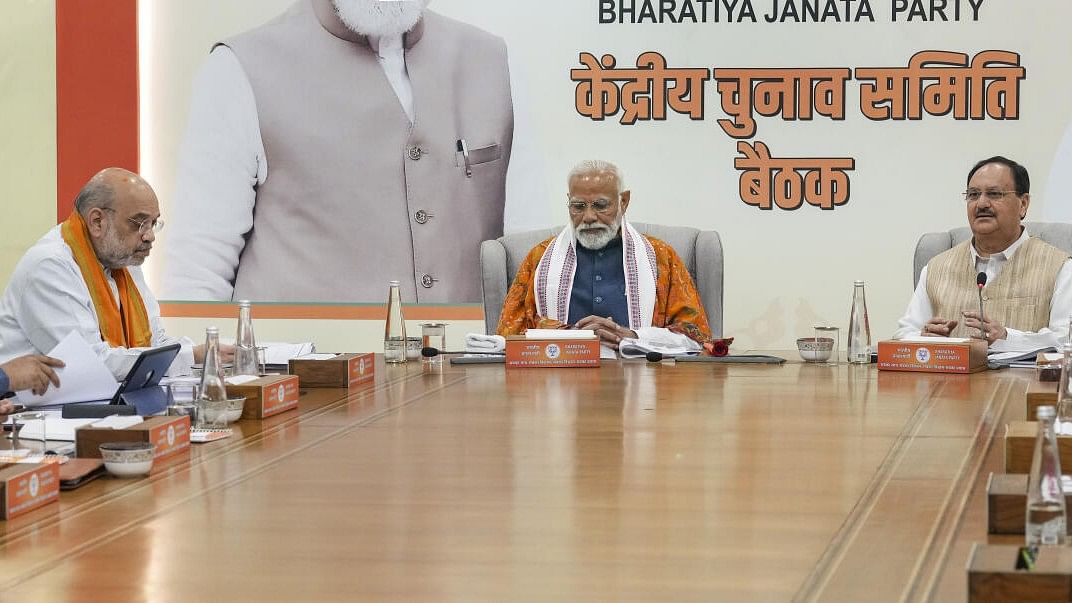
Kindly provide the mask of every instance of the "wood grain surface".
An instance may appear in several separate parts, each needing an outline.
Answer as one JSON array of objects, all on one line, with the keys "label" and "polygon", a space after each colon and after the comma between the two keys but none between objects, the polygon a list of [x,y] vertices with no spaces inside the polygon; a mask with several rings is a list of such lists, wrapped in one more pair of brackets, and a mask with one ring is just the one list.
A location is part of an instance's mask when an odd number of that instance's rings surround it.
[{"label": "wood grain surface", "polygon": [[1027,372],[1008,371],[963,375],[879,372],[872,366],[654,364],[608,362],[598,369],[510,369],[497,365],[442,365],[437,373],[424,374],[419,363],[387,367],[379,360],[375,386],[353,390],[309,389],[297,411],[236,424],[236,437],[195,447],[188,456],[170,460],[144,480],[101,479],[61,496],[61,502],[0,525],[0,597],[6,600],[149,601],[453,600],[816,601],[964,601],[967,593],[966,562],[972,541],[987,542],[986,477],[1000,463],[1002,422],[1023,418]]}]

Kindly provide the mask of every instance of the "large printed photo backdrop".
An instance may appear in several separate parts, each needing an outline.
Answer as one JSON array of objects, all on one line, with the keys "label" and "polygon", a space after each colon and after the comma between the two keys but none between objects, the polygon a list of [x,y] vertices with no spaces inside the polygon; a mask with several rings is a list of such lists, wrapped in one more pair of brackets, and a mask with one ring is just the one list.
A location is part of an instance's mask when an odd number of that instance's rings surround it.
[{"label": "large printed photo backdrop", "polygon": [[[502,37],[508,53],[515,122],[505,213],[507,232],[564,224],[567,173],[577,161],[595,157],[618,163],[633,194],[628,219],[719,231],[725,249],[725,333],[749,347],[789,347],[816,324],[846,325],[854,279],[866,281],[873,340],[889,336],[912,291],[912,250],[920,234],[967,225],[962,194],[967,171],[976,160],[1001,153],[1026,165],[1032,176],[1030,220],[1071,220],[1072,112],[1069,107],[1072,40],[1057,29],[1072,16],[1072,5],[1059,0],[1025,3],[1012,0],[771,0],[764,2],[741,0],[547,0],[540,2],[502,2],[495,0],[433,0],[429,9]],[[291,1],[190,1],[182,3],[141,2],[143,170],[161,193],[165,216],[180,210],[170,206],[178,152],[186,126],[192,82],[213,43],[257,26],[286,10]],[[148,273],[156,281],[166,269],[155,255]],[[474,302],[465,295],[445,302]],[[349,302],[381,302],[378,296]]]}]

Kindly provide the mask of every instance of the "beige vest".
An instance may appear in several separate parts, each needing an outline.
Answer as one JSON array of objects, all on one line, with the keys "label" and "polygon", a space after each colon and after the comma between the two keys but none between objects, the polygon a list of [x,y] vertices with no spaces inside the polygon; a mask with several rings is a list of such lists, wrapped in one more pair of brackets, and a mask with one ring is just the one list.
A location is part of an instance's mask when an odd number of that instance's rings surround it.
[{"label": "beige vest", "polygon": [[[410,123],[367,40],[344,28],[328,0],[300,0],[285,13],[261,27],[224,42],[236,54],[252,85],[268,167],[268,179],[258,188],[253,224],[236,274],[234,299],[289,301],[384,302],[389,280],[401,280],[404,302],[476,302],[480,300],[479,244],[502,235],[506,174],[512,139],[513,117],[504,41],[476,28],[428,11],[404,40],[406,63],[413,90],[415,123]],[[459,139],[466,139],[473,171],[469,178],[456,144]]]},{"label": "beige vest", "polygon": [[[994,280],[986,285],[983,291],[984,314],[1009,328],[1030,332],[1038,331],[1048,325],[1057,274],[1069,255],[1037,238],[1029,238],[1019,248]],[[967,337],[972,335],[963,325],[961,312],[965,310],[978,311],[978,288],[976,282],[977,271],[969,249],[970,241],[966,241],[932,259],[928,264],[927,290],[935,316],[958,321],[958,325],[950,335],[954,337]]]}]

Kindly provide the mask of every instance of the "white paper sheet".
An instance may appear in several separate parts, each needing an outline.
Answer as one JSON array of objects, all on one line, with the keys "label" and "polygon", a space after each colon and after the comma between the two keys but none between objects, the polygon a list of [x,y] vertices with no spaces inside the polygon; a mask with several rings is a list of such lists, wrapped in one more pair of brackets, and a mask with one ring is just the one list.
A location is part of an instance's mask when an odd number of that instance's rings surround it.
[{"label": "white paper sheet", "polygon": [[899,340],[900,341],[915,343],[931,343],[935,344],[962,343],[967,343],[973,340],[971,338],[967,338],[920,336],[913,336],[911,337],[905,337]]},{"label": "white paper sheet", "polygon": [[325,353],[309,353],[298,356],[295,356],[294,359],[309,360],[328,360],[336,357],[339,354]]},{"label": "white paper sheet", "polygon": [[594,331],[589,329],[528,329],[525,335],[527,339],[590,339],[595,337]]},{"label": "white paper sheet", "polygon": [[[258,343],[259,347],[266,347],[264,361],[267,364],[286,364],[290,359],[315,352],[315,346],[312,342],[294,343],[266,342],[268,343]],[[329,357],[334,357],[334,354],[330,354]]]},{"label": "white paper sheet", "polygon": [[67,366],[56,370],[61,383],[59,389],[50,385],[44,396],[36,396],[29,390],[17,392],[18,401],[28,407],[53,404],[109,399],[114,395],[119,385],[103,362],[77,332],[72,331],[46,355],[63,360]]},{"label": "white paper sheet", "polygon": [[242,385],[251,381],[253,381],[259,378],[258,376],[250,375],[237,375],[225,378],[225,383],[228,385]]}]

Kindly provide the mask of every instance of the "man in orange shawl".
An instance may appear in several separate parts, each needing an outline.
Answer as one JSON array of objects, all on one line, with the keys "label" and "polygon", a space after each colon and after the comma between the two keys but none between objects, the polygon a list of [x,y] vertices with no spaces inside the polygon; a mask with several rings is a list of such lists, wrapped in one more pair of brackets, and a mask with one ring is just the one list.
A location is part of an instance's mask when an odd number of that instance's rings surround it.
[{"label": "man in orange shawl", "polygon": [[77,196],[74,210],[66,221],[50,230],[19,261],[0,303],[0,362],[28,354],[46,353],[71,332],[76,331],[94,349],[118,380],[126,375],[141,349],[181,342],[182,349],[171,370],[174,375],[188,372],[190,364],[203,360],[203,346],[194,346],[189,339],[168,337],[163,328],[158,304],[142,277],[140,266],[149,254],[162,223],[157,198],[150,186],[139,175],[117,168],[107,168],[90,179]]},{"label": "man in orange shawl", "polygon": [[640,234],[624,218],[630,199],[630,191],[624,189],[619,168],[605,161],[586,161],[573,168],[568,179],[568,208],[571,221],[560,234],[541,243],[531,250],[519,269],[506,298],[497,331],[501,336],[521,334],[530,328],[559,328],[568,326],[594,330],[604,344],[615,349],[623,339],[630,338],[665,346],[699,351],[699,344],[711,338],[709,325],[697,292],[686,267],[672,247],[658,239]]}]

